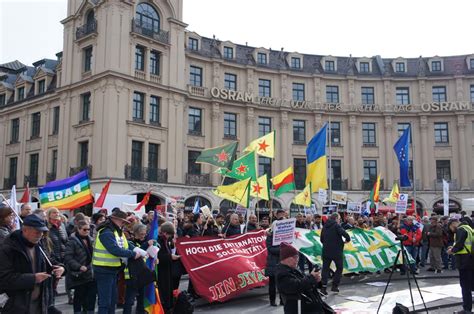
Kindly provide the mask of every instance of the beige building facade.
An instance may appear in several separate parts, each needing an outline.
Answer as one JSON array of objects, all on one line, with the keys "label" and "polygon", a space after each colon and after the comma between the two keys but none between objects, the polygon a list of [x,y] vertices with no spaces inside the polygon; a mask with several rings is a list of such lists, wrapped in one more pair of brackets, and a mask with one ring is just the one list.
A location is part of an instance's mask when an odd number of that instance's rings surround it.
[{"label": "beige building facade", "polygon": [[[259,159],[259,170],[273,176],[294,165],[298,188],[304,180],[306,144],[326,122],[330,122],[331,130],[327,150],[331,160],[332,189],[347,192],[351,201],[365,201],[378,173],[383,179],[382,189],[388,194],[393,182],[399,178],[398,163],[392,147],[405,127],[412,126],[411,169],[418,207],[431,210],[442,205],[442,178],[450,181],[451,207],[458,208],[463,198],[472,197],[474,187],[473,150],[474,55],[388,59],[381,57],[342,57],[315,55],[253,47],[201,36],[187,30],[182,18],[183,4],[181,0],[128,1],[122,0],[69,0],[67,16],[64,21],[63,51],[57,54],[57,60],[43,59],[28,67],[17,61],[0,64],[0,185],[5,192],[15,183],[20,194],[27,181],[33,188],[33,196],[38,196],[36,188],[52,180],[65,178],[83,169],[88,169],[93,190],[98,193],[109,178],[113,180],[109,194],[142,194],[152,190],[153,204],[164,203],[166,197],[183,197],[191,207],[196,196],[217,210],[222,202],[210,190],[222,181],[211,166],[194,164],[194,160],[201,150],[239,140],[239,152],[252,140],[272,130],[276,130],[276,159]],[[276,200],[275,206],[290,208],[293,194],[285,194]]]}]

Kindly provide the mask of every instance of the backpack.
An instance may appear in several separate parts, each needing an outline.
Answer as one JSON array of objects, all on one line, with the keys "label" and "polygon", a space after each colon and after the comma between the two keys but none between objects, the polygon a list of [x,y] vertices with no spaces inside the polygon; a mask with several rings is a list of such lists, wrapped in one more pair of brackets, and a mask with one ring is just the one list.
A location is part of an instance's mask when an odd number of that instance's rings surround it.
[{"label": "backpack", "polygon": [[173,313],[186,314],[192,314],[194,311],[194,306],[192,302],[192,298],[190,294],[185,291],[181,291],[178,295],[174,306]]}]

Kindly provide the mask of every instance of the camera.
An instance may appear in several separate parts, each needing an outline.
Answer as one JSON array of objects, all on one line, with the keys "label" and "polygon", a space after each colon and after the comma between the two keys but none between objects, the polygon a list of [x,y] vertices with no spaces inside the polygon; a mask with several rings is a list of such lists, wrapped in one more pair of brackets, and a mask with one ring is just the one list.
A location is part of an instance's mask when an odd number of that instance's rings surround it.
[{"label": "camera", "polygon": [[395,240],[402,241],[402,242],[408,240],[408,236],[406,235],[398,235],[395,237],[397,239]]}]

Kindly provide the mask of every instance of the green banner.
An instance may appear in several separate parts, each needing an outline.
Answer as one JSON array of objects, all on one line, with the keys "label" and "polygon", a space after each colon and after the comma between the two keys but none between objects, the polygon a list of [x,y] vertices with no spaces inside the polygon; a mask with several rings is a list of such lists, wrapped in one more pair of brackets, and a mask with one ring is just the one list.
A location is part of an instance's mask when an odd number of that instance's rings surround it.
[{"label": "green banner", "polygon": [[[351,237],[351,242],[344,245],[344,273],[360,272],[364,271],[375,272],[389,267],[393,265],[400,246],[393,233],[387,229],[382,227],[378,227],[371,230],[355,229],[347,231]],[[322,265],[322,244],[320,240],[320,230],[315,231],[306,229],[296,228],[295,231],[296,235],[295,240],[292,245],[307,257],[314,264]],[[401,255],[398,261],[401,264]],[[413,262],[410,256],[410,262]]]}]

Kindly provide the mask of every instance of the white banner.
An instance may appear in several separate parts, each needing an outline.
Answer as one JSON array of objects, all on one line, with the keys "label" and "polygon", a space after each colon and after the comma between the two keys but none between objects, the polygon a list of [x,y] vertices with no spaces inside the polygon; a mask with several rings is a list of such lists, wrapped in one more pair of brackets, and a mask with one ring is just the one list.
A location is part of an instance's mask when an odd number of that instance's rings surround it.
[{"label": "white banner", "polygon": [[449,216],[449,183],[445,180],[443,178],[443,202],[444,216]]},{"label": "white banner", "polygon": [[408,201],[408,194],[399,194],[399,198],[396,203],[395,210],[396,213],[399,214],[405,214],[407,209]]}]

